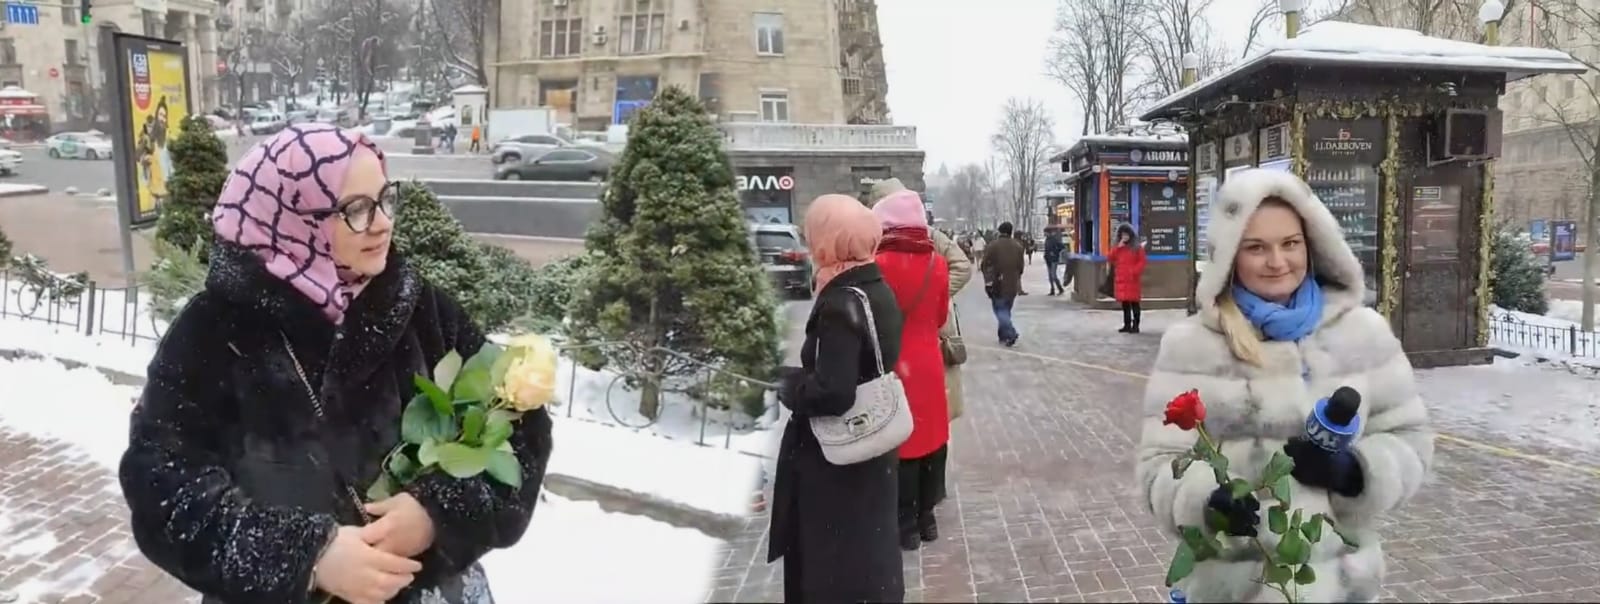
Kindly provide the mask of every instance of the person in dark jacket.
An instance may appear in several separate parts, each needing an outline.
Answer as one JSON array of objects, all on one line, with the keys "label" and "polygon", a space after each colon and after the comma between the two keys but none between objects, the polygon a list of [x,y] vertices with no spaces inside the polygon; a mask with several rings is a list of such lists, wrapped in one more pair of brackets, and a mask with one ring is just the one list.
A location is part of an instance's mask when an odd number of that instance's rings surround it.
[{"label": "person in dark jacket", "polygon": [[524,414],[509,440],[520,463],[524,486],[514,490],[481,476],[459,480],[443,473],[426,474],[393,497],[373,503],[361,499],[400,437],[402,405],[414,395],[413,375],[426,374],[450,351],[469,357],[486,338],[451,297],[425,282],[389,245],[397,183],[387,183],[381,151],[361,134],[318,123],[293,126],[249,150],[231,175],[212,215],[216,237],[205,285],[174,321],[149,365],[147,385],[130,418],[130,441],[119,468],[135,542],[151,562],[203,595],[205,604],[273,604],[333,601],[354,604],[489,604],[494,601],[478,559],[492,549],[515,545],[530,523],[551,448],[552,419],[544,409]]},{"label": "person in dark jacket", "polygon": [[[805,217],[805,233],[814,263],[816,297],[801,351],[801,367],[783,367],[778,399],[791,412],[779,448],[770,523],[769,562],[783,560],[785,602],[901,602],[904,598],[902,560],[897,541],[897,450],[864,462],[842,466],[828,463],[810,426],[810,417],[842,415],[854,404],[856,387],[881,375],[872,346],[880,346],[883,366],[892,371],[900,357],[902,318],[895,296],[873,258],[883,233],[877,217],[854,197],[827,194],[812,203]],[[868,298],[877,332],[869,333],[864,304],[849,288],[859,289]]]},{"label": "person in dark jacket", "polygon": [[981,267],[985,282],[985,290],[991,300],[993,310],[998,321],[998,335],[1000,343],[1008,347],[1014,346],[1019,336],[1012,320],[1012,311],[1015,300],[1021,290],[1021,276],[1025,268],[1025,259],[1022,245],[1013,237],[1013,225],[1009,222],[1002,222],[998,228],[999,236],[989,244],[982,258]]},{"label": "person in dark jacket", "polygon": [[1050,296],[1066,293],[1060,275],[1061,256],[1065,253],[1065,245],[1062,230],[1058,227],[1047,228],[1043,253],[1043,258],[1049,274],[1048,279],[1051,289]]}]

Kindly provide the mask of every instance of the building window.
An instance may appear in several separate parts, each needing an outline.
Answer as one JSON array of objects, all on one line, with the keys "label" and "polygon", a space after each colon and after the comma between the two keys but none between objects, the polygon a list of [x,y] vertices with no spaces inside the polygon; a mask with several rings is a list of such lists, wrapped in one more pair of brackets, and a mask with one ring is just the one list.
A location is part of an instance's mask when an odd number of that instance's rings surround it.
[{"label": "building window", "polygon": [[79,21],[76,8],[71,6],[61,6],[61,22],[65,25],[78,25]]},{"label": "building window", "polygon": [[843,94],[849,96],[860,95],[862,91],[862,83],[860,78],[852,77],[846,77],[842,81]]},{"label": "building window", "polygon": [[788,122],[790,117],[788,92],[762,92],[760,96],[761,120],[765,122]]},{"label": "building window", "polygon": [[758,54],[765,55],[784,55],[784,22],[783,15],[778,13],[756,13],[754,19],[756,34],[756,45]]},{"label": "building window", "polygon": [[18,63],[16,46],[14,39],[0,39],[0,64],[9,65],[14,65]]},{"label": "building window", "polygon": [[625,6],[620,20],[621,54],[640,54],[658,52],[663,48],[666,17],[663,0],[624,0]]},{"label": "building window", "polygon": [[76,40],[68,39],[64,41],[65,47],[65,64],[71,66],[78,65],[80,60],[79,42]]},{"label": "building window", "polygon": [[582,21],[581,17],[571,19],[549,19],[541,21],[540,34],[540,58],[553,58],[578,56],[581,52],[583,36]]}]

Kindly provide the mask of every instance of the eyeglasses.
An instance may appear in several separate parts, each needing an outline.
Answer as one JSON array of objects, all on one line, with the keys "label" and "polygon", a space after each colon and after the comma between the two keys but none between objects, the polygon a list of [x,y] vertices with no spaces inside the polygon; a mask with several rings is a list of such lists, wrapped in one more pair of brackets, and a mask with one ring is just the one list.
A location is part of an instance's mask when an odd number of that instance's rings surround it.
[{"label": "eyeglasses", "polygon": [[390,182],[383,187],[376,199],[366,196],[357,196],[352,198],[337,209],[320,210],[310,214],[314,217],[321,218],[337,214],[341,215],[347,226],[354,232],[364,233],[371,228],[378,211],[392,218],[399,198],[399,182]]}]

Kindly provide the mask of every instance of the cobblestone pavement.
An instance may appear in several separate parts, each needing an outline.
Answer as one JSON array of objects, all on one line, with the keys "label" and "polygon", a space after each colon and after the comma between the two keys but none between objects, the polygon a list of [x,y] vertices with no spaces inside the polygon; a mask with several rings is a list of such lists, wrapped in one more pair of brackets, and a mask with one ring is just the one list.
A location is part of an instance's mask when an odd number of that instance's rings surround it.
[{"label": "cobblestone pavement", "polygon": [[[1063,300],[1046,298],[1042,266],[1033,266],[1026,283],[1036,294],[1019,298],[1015,317],[1023,336],[1014,352],[992,347],[994,323],[979,287],[969,287],[960,297],[971,357],[964,373],[967,415],[954,424],[949,467],[950,499],[940,507],[941,540],[905,557],[907,596],[911,601],[1164,601],[1163,577],[1174,545],[1154,528],[1133,483],[1132,450],[1137,441],[1143,380],[1165,326],[1182,318],[1182,311],[1146,313],[1143,335],[1118,334],[1118,312],[1088,311]],[[1600,470],[1558,466],[1501,448],[1515,443],[1466,441],[1445,437],[1438,442],[1433,479],[1415,499],[1393,515],[1385,531],[1388,566],[1385,601],[1594,601],[1600,598],[1600,519],[1595,502]],[[782,601],[781,566],[765,564],[767,516],[751,516],[744,533],[723,552],[709,601]],[[1442,421],[1440,429],[1450,433],[1453,421]]]}]

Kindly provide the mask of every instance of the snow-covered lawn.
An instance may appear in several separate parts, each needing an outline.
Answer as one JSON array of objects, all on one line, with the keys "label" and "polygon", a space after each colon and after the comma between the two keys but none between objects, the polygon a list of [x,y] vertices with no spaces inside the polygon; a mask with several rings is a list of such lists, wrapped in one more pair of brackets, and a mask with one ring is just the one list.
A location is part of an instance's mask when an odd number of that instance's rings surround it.
[{"label": "snow-covered lawn", "polygon": [[[550,495],[539,507],[527,535],[514,548],[494,553],[484,560],[500,600],[511,602],[702,602],[713,572],[719,540],[697,530],[680,528],[640,516],[604,512],[597,504]],[[555,449],[549,471],[669,500],[716,513],[741,515],[748,512],[761,459],[720,447],[701,446],[655,433],[605,425],[583,413],[568,418],[565,407],[556,407]],[[0,381],[8,390],[0,400],[0,435],[7,430],[70,444],[66,457],[89,460],[113,474],[126,443],[128,414],[139,389],[113,385],[94,368],[68,369],[54,359],[0,360]],[[122,342],[114,354],[77,335],[50,335],[43,326],[23,347],[63,350],[104,360],[120,355],[125,364],[149,355]],[[58,535],[37,532],[0,539],[0,557],[21,556],[38,548],[53,549]],[[57,593],[87,588],[97,578],[96,568],[84,567],[82,581],[33,586],[18,595]],[[31,326],[0,320],[0,347],[14,347],[23,341],[12,338]],[[0,528],[27,521],[0,500]],[[62,402],[71,402],[70,414],[63,411]]]},{"label": "snow-covered lawn", "polygon": [[1600,453],[1600,377],[1573,374],[1524,355],[1516,359],[1496,358],[1493,365],[1428,369],[1417,371],[1419,388],[1427,400],[1433,420],[1444,429],[1465,431],[1496,439],[1507,439],[1522,445],[1567,447]]},{"label": "snow-covered lawn", "polygon": [[1583,331],[1577,322],[1581,311],[1581,303],[1569,300],[1552,300],[1551,309],[1545,316],[1491,307],[1490,344],[1499,348],[1551,362],[1600,369],[1600,333]]}]

